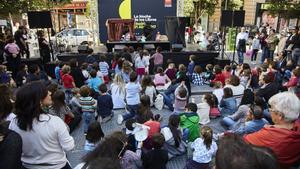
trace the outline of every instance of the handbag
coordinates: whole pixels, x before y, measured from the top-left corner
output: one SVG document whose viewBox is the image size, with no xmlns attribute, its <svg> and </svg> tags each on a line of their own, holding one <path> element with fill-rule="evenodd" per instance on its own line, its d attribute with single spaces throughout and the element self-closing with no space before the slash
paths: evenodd
<svg viewBox="0 0 300 169">
<path fill-rule="evenodd" d="M 155 108 L 159 109 L 157 110 L 162 110 L 164 105 L 164 99 L 162 95 L 160 94 L 159 93 L 156 97 L 154 104 Z"/>
</svg>

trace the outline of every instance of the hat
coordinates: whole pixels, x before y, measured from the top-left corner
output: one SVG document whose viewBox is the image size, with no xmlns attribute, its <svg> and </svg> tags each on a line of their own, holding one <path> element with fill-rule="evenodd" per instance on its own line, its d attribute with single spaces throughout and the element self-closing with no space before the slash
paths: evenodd
<svg viewBox="0 0 300 169">
<path fill-rule="evenodd" d="M 148 137 L 148 130 L 149 130 L 151 129 L 147 126 L 142 124 L 136 123 L 134 124 L 136 125 L 133 131 L 134 136 L 136 141 L 140 142 L 146 140 Z"/>
</svg>

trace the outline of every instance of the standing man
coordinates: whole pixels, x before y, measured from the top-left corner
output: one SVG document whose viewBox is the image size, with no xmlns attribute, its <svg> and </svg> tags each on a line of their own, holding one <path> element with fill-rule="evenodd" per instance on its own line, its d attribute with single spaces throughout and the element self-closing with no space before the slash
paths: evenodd
<svg viewBox="0 0 300 169">
<path fill-rule="evenodd" d="M 18 45 L 18 46 L 20 50 L 20 54 L 22 58 L 27 49 L 26 39 L 24 38 L 25 32 L 26 31 L 24 26 L 19 26 L 19 29 L 15 32 L 14 37 L 15 40 L 17 45 Z"/>
<path fill-rule="evenodd" d="M 295 65 L 299 65 L 300 63 L 300 58 L 299 60 L 300 54 L 300 35 L 298 31 L 299 31 L 299 28 L 297 27 L 291 27 L 290 30 L 292 34 L 288 39 L 286 43 L 287 49 L 288 52 L 292 51 L 292 58 L 291 58 L 293 62 Z"/>
<path fill-rule="evenodd" d="M 238 33 L 237 38 L 236 44 L 238 57 L 238 62 L 239 64 L 243 64 L 244 60 L 244 54 L 246 51 L 246 44 L 248 37 L 248 33 L 246 32 L 244 27 L 242 27 L 240 33 Z"/>
<path fill-rule="evenodd" d="M 269 53 L 268 58 L 268 60 L 273 61 L 274 53 L 274 52 L 276 48 L 276 46 L 279 40 L 278 39 L 276 36 L 275 31 L 274 29 L 270 29 L 269 34 L 269 35 L 266 39 L 267 45 L 268 51 L 269 49 L 268 55 Z"/>
</svg>

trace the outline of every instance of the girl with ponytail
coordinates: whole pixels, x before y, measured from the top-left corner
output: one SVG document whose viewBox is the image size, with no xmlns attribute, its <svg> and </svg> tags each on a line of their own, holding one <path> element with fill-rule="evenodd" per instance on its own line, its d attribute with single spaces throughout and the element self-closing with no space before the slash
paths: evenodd
<svg viewBox="0 0 300 169">
<path fill-rule="evenodd" d="M 213 141 L 213 132 L 211 128 L 207 126 L 203 126 L 200 132 L 200 136 L 201 134 L 202 138 L 197 138 L 191 145 L 192 150 L 193 148 L 193 155 L 192 159 L 187 162 L 186 169 L 209 169 L 209 163 L 211 162 L 212 158 L 216 153 L 217 149 L 217 145 L 215 141 Z"/>
</svg>

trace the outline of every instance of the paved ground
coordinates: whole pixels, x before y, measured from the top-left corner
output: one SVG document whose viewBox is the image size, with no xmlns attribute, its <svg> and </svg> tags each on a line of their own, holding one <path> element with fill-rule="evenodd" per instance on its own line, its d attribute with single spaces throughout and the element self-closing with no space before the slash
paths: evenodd
<svg viewBox="0 0 300 169">
<path fill-rule="evenodd" d="M 72 166 L 74 167 L 81 162 L 81 158 L 86 154 L 83 150 L 83 146 L 85 141 L 85 138 L 83 134 L 83 129 L 82 122 L 79 127 L 72 133 L 73 138 L 74 136 L 76 146 L 75 149 L 67 154 L 69 160 Z M 124 113 L 124 110 L 115 110 L 115 115 L 112 120 L 106 123 L 102 124 L 102 128 L 105 134 L 108 135 L 113 132 L 116 131 L 121 130 L 124 126 L 124 124 L 120 126 L 120 125 L 117 124 L 117 115 L 121 113 Z M 212 90 L 209 86 L 205 86 L 197 87 L 193 86 L 192 89 L 192 97 L 195 98 L 195 102 L 198 103 L 200 102 L 202 96 L 201 93 L 211 92 Z M 186 158 L 187 158 L 185 155 L 180 157 L 175 158 L 168 162 L 168 169 L 181 169 L 185 166 Z M 163 118 L 162 122 L 162 126 L 163 125 L 167 124 L 168 120 L 168 118 L 171 113 L 169 110 L 165 109 L 158 111 L 157 109 L 153 108 L 152 110 L 154 114 L 161 114 Z M 220 125 L 219 121 L 221 120 L 219 119 L 213 119 L 208 125 L 212 127 L 215 133 L 218 133 L 224 131 L 224 130 Z"/>
</svg>

